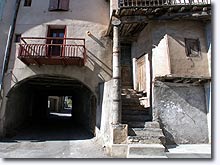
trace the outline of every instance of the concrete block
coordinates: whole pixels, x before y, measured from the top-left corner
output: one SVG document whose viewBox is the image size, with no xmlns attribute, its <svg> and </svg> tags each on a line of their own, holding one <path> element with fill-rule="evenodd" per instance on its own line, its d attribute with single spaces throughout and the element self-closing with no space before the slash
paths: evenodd
<svg viewBox="0 0 220 165">
<path fill-rule="evenodd" d="M 111 153 L 110 155 L 114 158 L 126 158 L 127 156 L 128 145 L 126 144 L 112 144 L 110 149 Z"/>
<path fill-rule="evenodd" d="M 135 156 L 135 155 L 139 156 L 143 155 L 141 156 L 165 156 L 165 147 L 163 145 L 159 144 L 129 144 L 128 147 L 128 153 L 127 157 L 129 157 L 131 155 Z"/>
<path fill-rule="evenodd" d="M 156 156 L 142 155 L 128 155 L 127 158 L 133 158 L 137 159 L 135 158 L 144 159 L 165 159 L 169 157 L 165 156 L 160 156 L 154 155 Z"/>
</svg>

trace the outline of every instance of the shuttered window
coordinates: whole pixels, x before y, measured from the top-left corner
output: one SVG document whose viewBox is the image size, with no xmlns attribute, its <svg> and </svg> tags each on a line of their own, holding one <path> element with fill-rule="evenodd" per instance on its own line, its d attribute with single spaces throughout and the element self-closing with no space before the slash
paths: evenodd
<svg viewBox="0 0 220 165">
<path fill-rule="evenodd" d="M 30 7 L 32 3 L 32 0 L 25 0 L 24 3 L 25 8 L 26 7 Z"/>
<path fill-rule="evenodd" d="M 186 56 L 189 57 L 199 57 L 200 55 L 200 44 L 199 39 L 197 39 L 185 38 L 185 46 Z"/>
<path fill-rule="evenodd" d="M 69 0 L 50 0 L 49 7 L 49 11 L 68 11 L 69 9 Z"/>
</svg>

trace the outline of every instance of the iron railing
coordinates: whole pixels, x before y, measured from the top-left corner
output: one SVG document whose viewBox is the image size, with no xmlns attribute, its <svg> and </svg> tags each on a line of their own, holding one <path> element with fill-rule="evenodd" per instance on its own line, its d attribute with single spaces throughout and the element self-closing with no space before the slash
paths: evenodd
<svg viewBox="0 0 220 165">
<path fill-rule="evenodd" d="M 184 5 L 206 5 L 211 4 L 211 0 L 119 0 L 119 8 L 124 8 L 129 7 L 127 8 L 138 7 L 152 7 L 167 6 Z"/>
<path fill-rule="evenodd" d="M 30 57 L 33 58 L 47 58 L 52 59 L 54 58 L 59 59 L 66 58 L 64 59 L 73 58 L 80 58 L 84 60 L 85 63 L 86 57 L 85 39 L 79 38 L 70 38 L 44 37 L 46 38 L 40 37 L 24 37 L 22 38 L 21 39 L 20 48 L 18 56 L 20 58 Z"/>
</svg>

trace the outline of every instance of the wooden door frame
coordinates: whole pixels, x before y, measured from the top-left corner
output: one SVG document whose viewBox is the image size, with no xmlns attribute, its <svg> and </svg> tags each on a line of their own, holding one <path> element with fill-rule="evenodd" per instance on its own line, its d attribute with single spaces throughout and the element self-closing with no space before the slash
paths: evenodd
<svg viewBox="0 0 220 165">
<path fill-rule="evenodd" d="M 64 30 L 64 34 L 62 46 L 63 49 L 62 50 L 61 57 L 64 57 L 65 55 L 65 49 L 66 41 L 67 29 L 66 25 L 48 25 L 47 32 L 47 37 L 51 37 L 51 30 Z M 52 39 L 46 39 L 46 44 L 50 44 L 51 40 Z M 49 50 L 46 50 L 47 53 L 46 53 L 48 57 L 51 57 L 50 52 L 49 54 Z"/>
</svg>

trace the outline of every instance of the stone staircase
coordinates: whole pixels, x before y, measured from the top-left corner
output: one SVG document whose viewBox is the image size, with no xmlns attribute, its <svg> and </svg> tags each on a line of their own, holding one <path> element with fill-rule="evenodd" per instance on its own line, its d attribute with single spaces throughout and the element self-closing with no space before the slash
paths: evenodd
<svg viewBox="0 0 220 165">
<path fill-rule="evenodd" d="M 125 89 L 127 90 L 122 90 L 122 123 L 124 124 L 128 124 L 128 140 L 127 138 L 128 145 L 127 158 L 166 158 L 165 153 L 165 147 L 162 145 L 165 144 L 165 138 L 158 122 L 152 122 L 152 117 L 150 110 L 150 108 L 144 108 L 141 104 L 140 106 L 140 101 L 143 96 L 141 93 L 137 93 L 137 92 L 131 89 Z"/>
</svg>

